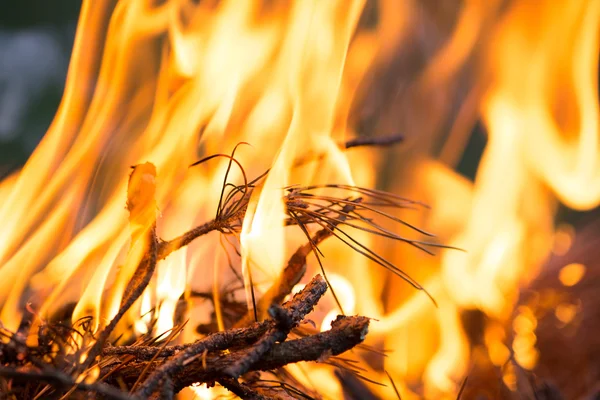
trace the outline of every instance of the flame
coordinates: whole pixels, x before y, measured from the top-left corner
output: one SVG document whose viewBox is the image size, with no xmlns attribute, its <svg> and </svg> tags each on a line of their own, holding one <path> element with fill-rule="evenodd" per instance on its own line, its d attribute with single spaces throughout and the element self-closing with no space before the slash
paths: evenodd
<svg viewBox="0 0 600 400">
<path fill-rule="evenodd" d="M 309 184 L 323 180 L 327 182 L 339 176 L 343 179 L 340 183 L 353 183 L 347 163 L 332 136 L 336 110 L 336 104 L 350 38 L 362 9 L 362 2 L 354 1 L 349 8 L 345 2 L 331 2 L 325 6 L 317 7 L 317 3 L 305 2 L 295 6 L 296 17 L 289 28 L 290 39 L 284 38 L 282 51 L 301 54 L 302 58 L 290 57 L 288 63 L 289 75 L 286 79 L 293 109 L 289 128 L 264 185 L 250 202 L 241 235 L 243 269 L 249 284 L 251 264 L 258 266 L 273 280 L 284 265 L 285 234 L 284 229 L 285 207 L 282 200 L 284 194 L 283 188 L 293 184 Z M 326 154 L 325 176 L 315 179 L 317 165 L 310 165 L 302 170 L 302 176 L 290 177 L 296 160 L 305 153 Z"/>
<path fill-rule="evenodd" d="M 597 206 L 600 200 L 598 181 L 599 161 L 597 79 L 599 6 L 582 2 L 559 3 L 546 2 L 516 2 L 498 24 L 493 35 L 489 52 L 489 65 L 492 83 L 483 97 L 481 111 L 488 133 L 488 142 L 474 182 L 471 212 L 463 229 L 455 238 L 454 244 L 469 250 L 466 254 L 447 252 L 444 256 L 442 267 L 447 286 L 458 303 L 464 307 L 476 307 L 505 320 L 511 312 L 520 286 L 532 279 L 551 248 L 553 231 L 553 220 L 558 200 L 573 208 L 586 209 Z M 534 331 L 521 329 L 513 344 L 517 360 L 524 368 L 533 368 L 537 358 Z"/>
<path fill-rule="evenodd" d="M 260 240 L 251 240 L 272 228 L 272 238 L 281 238 L 275 247 L 283 249 L 282 220 L 281 187 L 294 182 L 288 178 L 293 160 L 305 153 L 331 153 L 329 164 L 345 161 L 331 135 L 338 111 L 336 107 L 349 41 L 363 5 L 358 0 L 347 9 L 341 1 L 324 7 L 308 1 L 290 7 L 274 6 L 257 19 L 259 3 L 225 1 L 216 8 L 206 4 L 191 9 L 183 2 L 172 1 L 160 7 L 151 7 L 142 2 L 121 3 L 114 8 L 84 3 L 63 101 L 51 129 L 22 171 L 3 182 L 3 193 L 7 193 L 0 214 L 5 226 L 0 254 L 3 261 L 2 276 L 17 282 L 2 298 L 2 321 L 8 328 L 17 329 L 21 313 L 18 300 L 28 285 L 47 301 L 41 306 L 43 314 L 52 313 L 58 305 L 80 298 L 73 319 L 92 314 L 97 328 L 115 315 L 128 273 L 121 273 L 135 265 L 135 259 L 124 265 L 129 239 L 123 200 L 128 166 L 149 159 L 158 166 L 157 200 L 167 226 L 160 227 L 165 237 L 174 236 L 190 228 L 194 221 L 206 220 L 218 200 L 225 162 L 208 169 L 188 170 L 187 166 L 196 159 L 199 144 L 209 151 L 229 148 L 246 139 L 256 146 L 238 157 L 256 173 L 274 164 L 261 196 L 255 195 L 256 210 L 249 213 L 242 237 L 244 254 L 272 254 L 275 259 L 259 263 L 274 276 L 282 264 L 283 251 L 260 252 Z M 181 251 L 159 265 L 154 300 L 168 315 L 182 290 L 186 253 Z M 343 174 L 346 182 L 351 180 L 347 165 L 345 171 L 331 167 L 330 175 Z M 156 46 L 159 35 L 166 35 L 168 45 Z M 197 206 L 198 187 L 203 187 L 202 206 Z M 109 286 L 112 293 L 108 301 L 104 295 Z M 309 171 L 305 182 L 312 182 Z"/>
<path fill-rule="evenodd" d="M 467 251 L 446 250 L 437 258 L 388 244 L 363 232 L 352 232 L 356 239 L 384 253 L 423 285 L 440 307 L 334 239 L 321 245 L 330 281 L 345 311 L 374 317 L 370 335 L 372 343 L 397 350 L 382 362 L 385 368 L 366 368 L 365 376 L 384 382 L 384 369 L 396 379 L 403 398 L 453 398 L 470 364 L 472 347 L 460 320 L 465 310 L 480 309 L 492 320 L 484 329 L 483 344 L 493 364 L 503 366 L 512 351 L 522 368 L 535 368 L 541 350 L 536 348 L 536 316 L 528 308 L 519 308 L 512 324 L 515 338 L 511 344 L 502 328 L 513 314 L 520 288 L 532 280 L 549 254 L 565 255 L 575 238 L 572 226 L 554 226 L 558 202 L 577 210 L 590 209 L 600 204 L 600 164 L 598 88 L 600 1 L 470 1 L 459 3 L 441 40 L 427 40 L 417 56 L 406 50 L 425 27 L 423 6 L 414 1 L 310 0 L 291 2 L 169 0 L 156 7 L 147 1 L 97 2 L 86 0 L 83 4 L 63 99 L 50 129 L 23 168 L 0 182 L 0 320 L 6 329 L 17 330 L 30 300 L 45 318 L 74 303 L 73 322 L 90 315 L 96 332 L 116 314 L 128 281 L 142 256 L 130 229 L 125 204 L 129 166 L 149 161 L 157 166 L 156 191 L 159 236 L 168 240 L 214 217 L 229 159 L 217 158 L 190 169 L 189 165 L 206 155 L 234 153 L 245 171 L 232 167 L 229 182 L 270 171 L 264 183 L 253 190 L 239 238 L 248 304 L 276 279 L 289 255 L 307 238 L 285 227 L 285 187 L 333 182 L 368 187 L 387 184 L 395 192 L 427 202 L 432 208 L 421 215 L 402 210 L 398 216 L 438 234 L 439 240 Z M 121 332 L 140 335 L 153 325 L 157 335 L 175 327 L 179 304 L 194 289 L 214 292 L 219 329 L 225 328 L 217 294 L 228 275 L 226 246 L 215 233 L 162 259 L 149 287 L 122 323 Z M 361 111 L 387 106 L 390 110 L 371 126 L 407 130 L 408 144 L 386 159 L 371 149 L 345 153 L 338 144 L 357 134 Z M 481 119 L 488 138 L 473 182 L 456 172 L 475 118 Z M 293 366 L 297 379 L 310 388 L 317 380 L 325 396 L 342 397 L 341 386 L 330 369 L 320 365 L 306 369 Z M 585 266 L 574 263 L 563 268 L 558 279 L 567 287 L 585 279 Z M 331 298 L 317 312 L 319 328 L 326 329 L 338 311 Z M 577 317 L 578 305 L 560 304 L 554 314 L 565 325 Z M 452 96 L 467 70 L 470 79 L 457 107 Z M 404 70 L 398 57 L 415 63 L 416 75 L 399 76 Z M 512 366 L 504 370 L 503 380 L 512 388 L 517 380 Z M 213 388 L 199 387 L 192 390 L 202 398 L 214 398 Z M 391 86 L 386 67 L 401 82 L 400 89 Z M 368 96 L 370 86 L 393 93 Z M 383 397 L 393 396 L 390 388 L 374 388 Z M 310 259 L 309 272 L 318 268 Z M 409 388 L 424 386 L 414 394 Z"/>
</svg>

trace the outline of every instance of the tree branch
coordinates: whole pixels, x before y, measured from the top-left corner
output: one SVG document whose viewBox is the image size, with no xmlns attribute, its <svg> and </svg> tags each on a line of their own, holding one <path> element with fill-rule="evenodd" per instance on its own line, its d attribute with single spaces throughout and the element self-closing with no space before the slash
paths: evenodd
<svg viewBox="0 0 600 400">
<path fill-rule="evenodd" d="M 281 309 L 282 313 L 275 311 L 278 316 L 278 321 L 270 321 L 265 324 L 256 324 L 257 328 L 267 328 L 255 346 L 248 350 L 245 358 L 237 360 L 240 366 L 236 367 L 230 365 L 231 370 L 225 372 L 225 376 L 231 376 L 236 377 L 236 373 L 243 373 L 265 352 L 269 350 L 272 341 L 285 339 L 286 333 L 283 337 L 277 333 L 281 330 L 287 330 L 301 322 L 305 315 L 311 311 L 328 287 L 323 278 L 317 275 L 306 287 Z M 149 397 L 164 377 L 174 375 L 185 369 L 187 364 L 203 356 L 209 351 L 223 350 L 232 347 L 234 338 L 248 330 L 234 330 L 212 335 L 204 340 L 195 343 L 173 356 L 173 358 L 150 370 L 154 371 L 145 381 L 136 393 L 142 397 Z M 284 319 L 289 327 L 281 327 Z"/>
<path fill-rule="evenodd" d="M 248 371 L 265 371 L 277 369 L 289 364 L 304 361 L 323 361 L 329 357 L 340 354 L 361 343 L 368 332 L 369 318 L 357 316 L 347 317 L 341 316 L 333 322 L 330 330 L 306 337 L 274 344 L 272 348 L 250 367 Z M 246 356 L 248 350 L 244 349 L 228 353 L 223 353 L 219 351 L 209 352 L 195 358 L 186 364 L 182 363 L 181 367 L 168 371 L 171 378 L 175 392 L 198 382 L 212 382 L 220 380 L 226 375 L 228 370 Z M 131 385 L 137 380 L 140 370 L 146 368 L 148 361 L 134 361 L 122 367 L 118 375 L 125 383 Z M 158 370 L 165 365 L 163 361 L 158 360 L 154 362 L 150 369 Z"/>
</svg>

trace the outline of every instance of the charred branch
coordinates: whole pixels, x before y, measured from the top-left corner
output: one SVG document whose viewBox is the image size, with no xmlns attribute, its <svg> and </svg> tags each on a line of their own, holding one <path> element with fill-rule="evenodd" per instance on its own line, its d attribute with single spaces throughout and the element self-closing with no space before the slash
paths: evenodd
<svg viewBox="0 0 600 400">
<path fill-rule="evenodd" d="M 257 330 L 265 329 L 257 343 L 248 349 L 243 357 L 238 357 L 235 363 L 229 365 L 229 369 L 223 372 L 225 376 L 236 377 L 244 373 L 268 351 L 276 341 L 284 340 L 289 330 L 301 322 L 305 316 L 310 312 L 327 289 L 327 285 L 321 277 L 317 276 L 307 286 L 282 308 L 273 307 L 273 314 L 278 317 L 265 324 L 256 324 Z M 246 332 L 253 330 L 243 329 L 210 336 L 206 340 L 194 343 L 168 361 L 156 368 L 152 368 L 153 372 L 142 385 L 137 394 L 143 397 L 151 395 L 162 379 L 166 376 L 172 376 L 185 369 L 186 365 L 200 357 L 204 358 L 207 352 L 212 351 L 223 350 L 233 346 L 237 337 Z"/>
<path fill-rule="evenodd" d="M 219 382 L 244 398 L 267 399 L 293 399 L 295 390 L 280 383 L 276 384 L 240 383 L 236 379 L 247 372 L 277 370 L 289 364 L 304 361 L 325 361 L 354 347 L 363 341 L 367 332 L 369 321 L 366 317 L 339 317 L 328 331 L 292 340 L 286 340 L 291 329 L 299 324 L 317 303 L 328 287 L 322 277 L 316 276 L 303 290 L 282 306 L 271 306 L 271 319 L 242 328 L 233 328 L 227 331 L 216 333 L 192 344 L 160 347 L 139 345 L 105 348 L 96 367 L 101 367 L 99 375 L 105 380 L 88 383 L 83 379 L 71 376 L 51 365 L 33 361 L 30 350 L 25 344 L 13 341 L 15 352 L 22 355 L 20 359 L 28 360 L 34 364 L 27 367 L 4 367 L 0 369 L 0 375 L 13 382 L 46 382 L 49 386 L 44 390 L 50 394 L 81 392 L 93 393 L 112 399 L 171 398 L 184 387 L 200 382 L 209 383 Z M 127 395 L 117 387 L 133 388 L 140 377 L 140 371 L 152 371 L 134 394 Z"/>
<path fill-rule="evenodd" d="M 310 398 L 300 390 L 277 381 L 268 381 L 262 380 L 246 383 L 242 383 L 232 379 L 220 380 L 219 383 L 233 393 L 244 399 L 252 399 L 261 400 L 265 399 L 274 400 L 288 400 L 305 399 Z"/>
<path fill-rule="evenodd" d="M 265 371 L 274 370 L 290 364 L 305 361 L 324 361 L 328 358 L 342 353 L 354 347 L 363 341 L 368 331 L 369 319 L 364 317 L 346 317 L 340 316 L 332 325 L 331 330 L 307 337 L 276 343 L 253 364 L 249 367 L 249 371 Z M 247 358 L 248 352 L 253 350 L 244 349 L 228 353 L 218 352 L 199 353 L 195 359 L 185 358 L 192 361 L 186 364 L 182 363 L 181 368 L 168 371 L 176 391 L 199 382 L 214 382 L 228 376 L 228 371 Z M 146 368 L 148 361 L 135 361 L 130 362 L 119 370 L 119 377 L 128 384 L 133 384 L 139 376 L 139 371 Z M 157 370 L 164 364 L 158 359 L 151 368 Z M 139 395 L 148 395 L 148 390 L 140 391 Z M 158 382 L 151 386 L 153 391 Z"/>
<path fill-rule="evenodd" d="M 247 385 L 243 383 L 241 383 L 237 380 L 232 378 L 223 378 L 218 381 L 221 385 L 239 397 L 244 399 L 251 400 L 270 400 L 274 397 L 266 396 L 253 389 Z"/>
<path fill-rule="evenodd" d="M 299 326 L 327 290 L 326 277 L 318 245 L 330 237 L 336 237 L 353 249 L 393 271 L 418 288 L 423 289 L 405 274 L 351 238 L 341 227 L 363 230 L 422 248 L 428 246 L 441 247 L 437 244 L 414 241 L 384 229 L 365 213 L 370 213 L 390 219 L 422 234 L 428 234 L 380 210 L 381 207 L 406 208 L 422 206 L 403 198 L 374 190 L 345 185 L 293 186 L 284 189 L 282 193 L 288 217 L 284 225 L 300 227 L 308 242 L 299 247 L 289 260 L 281 275 L 254 306 L 261 313 L 259 322 L 244 308 L 235 312 L 232 321 L 239 321 L 233 328 L 211 334 L 195 343 L 167 345 L 177 335 L 173 331 L 160 347 L 155 340 L 144 340 L 128 346 L 113 346 L 108 342 L 118 323 L 149 286 L 158 261 L 202 236 L 215 231 L 226 234 L 239 232 L 251 196 L 268 172 L 249 182 L 241 165 L 234 157 L 235 151 L 230 155 L 218 154 L 199 161 L 204 162 L 216 157 L 226 157 L 229 161 L 215 218 L 169 241 L 159 240 L 156 230 L 156 170 L 153 164 L 147 163 L 135 166 L 130 176 L 127 194 L 127 204 L 132 243 L 126 261 L 127 267 L 118 272 L 130 274 L 117 315 L 95 335 L 83 320 L 80 333 L 75 326 L 66 330 L 63 339 L 52 323 L 43 323 L 38 334 L 39 347 L 28 347 L 17 335 L 7 336 L 7 343 L 0 343 L 3 364 L 0 373 L 7 387 L 21 381 L 23 393 L 31 393 L 35 396 L 67 397 L 75 393 L 95 395 L 113 399 L 173 398 L 184 387 L 197 383 L 220 384 L 241 397 L 252 399 L 285 399 L 306 398 L 294 378 L 286 377 L 285 366 L 299 362 L 322 362 L 342 368 L 338 355 L 362 343 L 368 330 L 369 318 L 340 316 L 326 332 L 304 331 Z M 286 303 L 281 304 L 305 275 L 307 256 L 315 254 L 324 276 L 317 276 Z M 400 141 L 400 136 L 373 140 L 357 140 L 346 143 L 345 148 L 370 145 L 388 145 Z M 244 176 L 243 186 L 228 183 L 229 170 L 237 165 Z M 93 344 L 79 347 L 75 354 L 67 348 L 77 342 L 75 336 L 91 338 Z M 258 371 L 269 371 L 281 380 L 266 381 Z M 91 378 L 91 369 L 99 370 L 99 379 Z M 296 334 L 292 341 L 288 338 L 293 329 Z"/>
<path fill-rule="evenodd" d="M 45 368 L 41 371 L 35 370 L 26 370 L 9 367 L 0 366 L 0 377 L 18 382 L 45 382 L 56 387 L 60 387 L 68 391 L 80 391 L 97 394 L 103 396 L 108 399 L 115 400 L 131 400 L 131 397 L 126 394 L 115 387 L 105 383 L 99 382 L 90 384 L 83 382 L 78 382 L 70 376 L 58 370 L 51 368 Z"/>
</svg>

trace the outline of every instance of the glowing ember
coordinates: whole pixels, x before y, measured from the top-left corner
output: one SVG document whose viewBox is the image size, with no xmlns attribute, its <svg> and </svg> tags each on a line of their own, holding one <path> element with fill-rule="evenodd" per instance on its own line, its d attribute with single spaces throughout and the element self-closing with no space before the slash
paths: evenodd
<svg viewBox="0 0 600 400">
<path fill-rule="evenodd" d="M 559 275 L 559 279 L 562 284 L 566 286 L 573 286 L 579 282 L 584 276 L 586 268 L 583 264 L 577 263 L 572 263 L 565 266 L 560 270 Z"/>
</svg>

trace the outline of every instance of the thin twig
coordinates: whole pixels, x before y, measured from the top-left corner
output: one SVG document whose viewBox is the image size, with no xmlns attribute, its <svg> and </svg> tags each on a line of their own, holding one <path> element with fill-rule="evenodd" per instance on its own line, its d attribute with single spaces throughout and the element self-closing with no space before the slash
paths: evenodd
<svg viewBox="0 0 600 400">
<path fill-rule="evenodd" d="M 132 400 L 132 397 L 112 386 L 104 383 L 99 382 L 90 384 L 83 382 L 78 383 L 70 376 L 58 370 L 53 370 L 49 367 L 45 368 L 42 372 L 22 371 L 12 367 L 0 366 L 0 376 L 14 380 L 37 381 L 44 381 L 55 386 L 57 385 L 66 388 L 75 388 L 79 391 L 86 391 L 100 394 L 110 399 L 117 400 Z"/>
<path fill-rule="evenodd" d="M 396 144 L 404 141 L 404 137 L 398 134 L 394 135 L 379 137 L 360 137 L 346 141 L 344 144 L 344 149 L 349 149 L 354 147 L 373 146 L 388 146 Z"/>
<path fill-rule="evenodd" d="M 401 400 L 401 396 L 397 387 L 392 377 L 387 370 L 385 372 L 392 385 L 394 391 L 398 400 Z"/>
<path fill-rule="evenodd" d="M 261 394 L 235 379 L 231 378 L 223 378 L 218 380 L 221 385 L 239 397 L 246 400 L 272 400 L 272 399 Z"/>
<path fill-rule="evenodd" d="M 280 304 L 286 296 L 290 294 L 295 285 L 299 283 L 306 271 L 306 261 L 309 254 L 313 251 L 317 256 L 318 248 L 316 246 L 332 235 L 332 229 L 335 229 L 337 223 L 332 223 L 330 229 L 322 229 L 316 232 L 312 237 L 308 236 L 308 232 L 305 231 L 309 239 L 309 243 L 300 246 L 290 258 L 286 266 L 278 278 L 262 297 L 259 301 L 256 307 L 259 311 L 267 308 L 269 304 Z M 253 313 L 249 312 L 234 325 L 238 327 L 244 326 L 250 323 L 253 319 Z M 354 206 L 350 204 L 345 206 L 342 211 L 347 213 L 352 210 Z M 340 223 L 345 218 L 340 215 Z"/>
<path fill-rule="evenodd" d="M 168 241 L 161 241 L 158 246 L 157 251 L 157 259 L 162 260 L 164 259 L 173 252 L 187 245 L 197 238 L 214 231 L 221 231 L 237 222 L 243 218 L 247 209 L 245 207 L 236 213 L 227 217 L 226 219 L 212 220 L 204 224 L 192 229 L 178 237 Z"/>
<path fill-rule="evenodd" d="M 156 214 L 155 187 L 156 170 L 154 164 L 146 163 L 134 167 L 129 179 L 127 207 L 130 213 L 129 219 L 132 232 L 132 243 L 141 243 L 145 248 L 143 256 L 126 287 L 117 313 L 106 327 L 102 330 L 94 344 L 88 352 L 86 360 L 78 366 L 77 371 L 81 372 L 89 367 L 101 353 L 108 339 L 123 316 L 141 295 L 149 283 L 154 273 L 157 261 L 157 251 L 158 241 L 156 233 Z"/>
<path fill-rule="evenodd" d="M 467 385 L 468 380 L 468 376 L 465 376 L 465 377 L 461 385 L 458 393 L 456 399 L 459 400 L 460 400 Z"/>
</svg>

